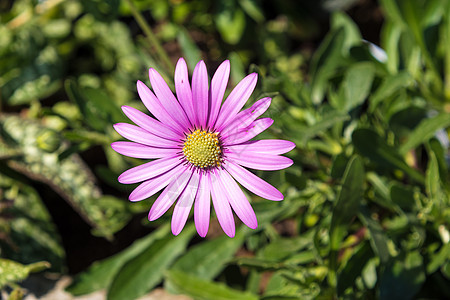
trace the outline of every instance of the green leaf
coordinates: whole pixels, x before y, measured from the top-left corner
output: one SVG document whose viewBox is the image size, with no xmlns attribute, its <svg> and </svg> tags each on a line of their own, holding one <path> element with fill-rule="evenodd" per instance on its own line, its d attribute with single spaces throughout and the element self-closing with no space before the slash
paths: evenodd
<svg viewBox="0 0 450 300">
<path fill-rule="evenodd" d="M 381 84 L 373 94 L 369 100 L 370 111 L 373 111 L 379 104 L 399 91 L 412 85 L 414 81 L 410 74 L 407 72 L 400 72 L 397 74 L 391 75 L 386 77 Z"/>
<path fill-rule="evenodd" d="M 344 29 L 345 33 L 345 38 L 344 42 L 343 47 L 339 49 L 345 57 L 351 48 L 356 45 L 361 43 L 362 37 L 359 29 L 357 24 L 353 21 L 351 17 L 341 12 L 335 12 L 331 18 L 331 26 L 332 30 L 340 28 Z"/>
<path fill-rule="evenodd" d="M 402 184 L 393 183 L 390 187 L 390 195 L 391 201 L 397 205 L 404 211 L 408 211 L 409 212 L 418 210 L 415 201 L 415 194 L 413 189 L 407 186 L 401 185 Z"/>
<path fill-rule="evenodd" d="M 327 35 L 317 51 L 314 54 L 311 65 L 311 99 L 314 104 L 318 104 L 322 102 L 324 96 L 327 91 L 329 80 L 335 73 L 338 67 L 343 64 L 342 60 L 341 49 L 343 47 L 345 40 L 345 33 L 344 29 L 340 28 L 334 31 L 333 31 Z"/>
<path fill-rule="evenodd" d="M 322 281 L 325 273 L 326 275 L 327 269 L 323 266 L 317 266 L 319 267 L 305 268 L 298 269 L 294 271 L 288 270 L 282 270 L 274 273 L 271 277 L 265 289 L 264 296 L 260 299 L 269 300 L 299 300 L 297 299 L 307 300 L 320 299 L 319 295 L 322 291 L 320 287 L 318 287 L 316 283 Z"/>
<path fill-rule="evenodd" d="M 426 174 L 426 191 L 428 195 L 432 201 L 437 201 L 439 197 L 442 193 L 440 185 L 440 181 L 436 178 L 440 178 L 439 173 L 438 163 L 436 157 L 436 156 L 431 150 L 429 153 L 430 159 L 429 157 L 429 162 Z"/>
<path fill-rule="evenodd" d="M 376 132 L 371 129 L 365 128 L 360 128 L 353 131 L 352 138 L 353 144 L 358 152 L 369 159 L 380 167 L 394 170 L 399 169 L 403 171 L 416 182 L 423 183 L 424 179 L 423 175 L 416 170 L 407 165 L 398 153 L 397 149 L 387 144 Z"/>
<path fill-rule="evenodd" d="M 340 100 L 339 110 L 348 111 L 357 106 L 363 103 L 370 91 L 375 73 L 375 67 L 372 63 L 368 62 L 363 62 L 352 65 L 347 71 L 345 75 L 344 80 L 342 84 L 344 91 L 345 99 Z"/>
<path fill-rule="evenodd" d="M 434 273 L 437 270 L 442 266 L 443 267 L 445 263 L 449 261 L 450 255 L 450 243 L 445 243 L 447 244 L 442 245 L 441 249 L 436 253 L 431 254 L 431 259 L 426 268 L 428 274 Z"/>
<path fill-rule="evenodd" d="M 396 205 L 395 205 L 390 201 L 389 188 L 387 183 L 386 180 L 384 180 L 374 172 L 368 172 L 367 175 L 368 182 L 372 185 L 375 192 L 376 193 L 373 198 L 371 196 L 371 200 L 383 207 L 386 208 L 391 211 L 396 211 Z"/>
<path fill-rule="evenodd" d="M 398 50 L 400 37 L 402 32 L 402 28 L 392 23 L 387 22 L 384 26 L 381 33 L 381 42 L 382 48 L 386 51 L 387 57 L 387 61 L 386 65 L 388 70 L 391 74 L 397 74 L 399 66 L 400 54 Z"/>
<path fill-rule="evenodd" d="M 423 120 L 414 130 L 410 135 L 406 142 L 402 145 L 401 145 L 399 150 L 400 154 L 404 155 L 410 150 L 415 148 L 419 145 L 425 142 L 435 135 L 438 130 L 446 128 L 450 126 L 450 114 L 445 112 L 434 117 Z"/>
<path fill-rule="evenodd" d="M 377 261 L 379 261 L 375 258 L 372 258 L 366 263 L 362 272 L 362 278 L 366 287 L 369 289 L 373 289 L 374 288 L 376 284 L 378 279 L 377 270 Z"/>
<path fill-rule="evenodd" d="M 95 262 L 90 266 L 88 270 L 76 276 L 73 282 L 65 290 L 75 296 L 88 294 L 101 289 L 107 289 L 121 268 L 129 261 L 142 253 L 155 243 L 155 241 L 164 237 L 170 233 L 170 227 L 168 223 L 151 234 L 134 242 L 133 244 L 121 252 L 104 260 Z"/>
<path fill-rule="evenodd" d="M 369 231 L 370 235 L 369 241 L 371 246 L 373 250 L 377 255 L 380 259 L 381 263 L 383 264 L 387 263 L 390 258 L 390 255 L 388 247 L 388 239 L 381 226 L 380 223 L 372 219 L 370 212 L 366 206 L 360 208 L 361 212 L 358 215 L 362 223 L 366 226 Z"/>
<path fill-rule="evenodd" d="M 333 14 L 331 21 L 332 30 L 327 35 L 321 44 L 319 48 L 314 54 L 311 65 L 311 75 L 312 79 L 311 86 L 311 98 L 314 104 L 318 104 L 321 103 L 329 85 L 329 81 L 335 74 L 340 66 L 345 65 L 346 61 L 345 57 L 349 56 L 349 51 L 351 47 L 361 42 L 361 36 L 358 28 L 349 17 L 344 14 L 338 12 Z"/>
<path fill-rule="evenodd" d="M 27 278 L 30 273 L 35 272 L 39 272 L 50 267 L 49 263 L 44 261 L 26 265 L 21 264 L 11 260 L 0 258 L 0 290 L 7 285 L 15 283 L 23 280 Z"/>
<path fill-rule="evenodd" d="M 393 22 L 397 23 L 396 25 L 406 26 L 403 17 L 397 4 L 395 0 L 381 0 L 381 5 L 382 3 L 383 10 L 386 14 Z"/>
<path fill-rule="evenodd" d="M 280 238 L 273 241 L 259 251 L 257 256 L 266 260 L 271 261 L 279 261 L 288 257 L 307 247 L 312 246 L 312 238 L 315 233 L 315 230 L 309 230 L 298 237 L 288 238 Z"/>
<path fill-rule="evenodd" d="M 342 296 L 347 288 L 354 286 L 356 278 L 360 276 L 366 263 L 373 255 L 373 253 L 368 243 L 364 242 L 361 246 L 356 247 L 352 252 L 350 259 L 348 260 L 346 264 L 339 273 L 337 279 L 337 291 L 338 295 Z"/>
<path fill-rule="evenodd" d="M 247 292 L 238 291 L 227 286 L 222 283 L 218 283 L 202 279 L 183 272 L 178 270 L 172 270 L 166 273 L 166 282 L 170 289 L 176 291 L 177 293 L 190 296 L 198 300 L 232 300 L 236 299 L 243 300 L 255 300 L 259 298 L 257 296 Z"/>
<path fill-rule="evenodd" d="M 179 236 L 169 236 L 156 241 L 143 251 L 125 264 L 118 272 L 108 290 L 107 298 L 111 300 L 120 299 L 118 300 L 134 299 L 138 298 L 148 292 L 163 280 L 163 274 L 179 255 L 183 253 L 194 232 L 194 226 L 191 224 L 185 228 Z"/>
<path fill-rule="evenodd" d="M 343 182 L 342 187 L 336 201 L 333 211 L 330 230 L 330 241 L 331 249 L 337 251 L 340 247 L 340 243 L 347 231 L 347 226 L 358 211 L 359 204 L 362 199 L 364 188 L 365 175 L 364 168 L 361 158 L 354 156 L 349 162 L 343 177 Z"/>
<path fill-rule="evenodd" d="M 189 250 L 186 254 L 179 258 L 171 268 L 171 270 L 177 270 L 185 272 L 187 274 L 191 274 L 202 279 L 212 279 L 220 273 L 225 267 L 227 262 L 229 262 L 238 249 L 242 246 L 245 236 L 241 230 L 235 237 L 231 239 L 225 235 L 210 241 L 205 241 L 189 249 Z"/>
<path fill-rule="evenodd" d="M 305 144 L 311 139 L 320 133 L 324 132 L 324 131 L 340 122 L 345 121 L 349 119 L 349 115 L 336 111 L 332 111 L 332 112 L 325 114 L 322 119 L 318 121 L 312 125 L 305 128 L 300 129 L 294 124 L 291 125 L 296 127 L 298 139 L 298 144 Z"/>
<path fill-rule="evenodd" d="M 402 254 L 392 259 L 386 266 L 381 275 L 379 288 L 380 294 L 380 299 L 413 299 L 414 297 L 420 289 L 425 280 L 425 274 L 421 255 L 418 251 L 414 251 L 404 254 Z"/>
<path fill-rule="evenodd" d="M 283 263 L 284 262 L 276 262 L 258 258 L 252 257 L 238 257 L 240 258 L 236 258 L 233 262 L 242 267 L 254 269 L 260 272 L 265 271 L 273 271 L 280 270 L 287 267 L 294 267 Z"/>
<path fill-rule="evenodd" d="M 337 257 L 341 242 L 347 232 L 347 227 L 358 211 L 358 208 L 363 196 L 365 176 L 364 167 L 361 158 L 354 156 L 349 161 L 343 177 L 343 183 L 335 204 L 332 215 L 330 230 L 330 246 L 331 250 L 330 257 L 330 273 L 328 279 L 332 286 L 336 286 L 337 282 L 336 274 L 337 268 Z"/>
<path fill-rule="evenodd" d="M 74 80 L 66 80 L 65 85 L 65 90 L 71 101 L 73 101 L 79 108 L 84 118 L 84 121 L 92 128 L 100 132 L 105 132 L 105 128 L 110 127 L 112 123 L 116 123 L 122 121 L 127 121 L 120 109 L 104 91 L 98 89 L 88 88 L 82 89 L 76 84 Z"/>
</svg>

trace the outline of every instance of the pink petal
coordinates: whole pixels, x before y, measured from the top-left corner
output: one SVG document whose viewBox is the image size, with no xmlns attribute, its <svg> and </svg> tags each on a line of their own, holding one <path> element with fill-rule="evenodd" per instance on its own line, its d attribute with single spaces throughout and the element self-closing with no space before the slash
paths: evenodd
<svg viewBox="0 0 450 300">
<path fill-rule="evenodd" d="M 178 165 L 182 163 L 180 159 L 179 154 L 173 157 L 163 158 L 146 163 L 132 168 L 124 172 L 119 176 L 118 180 L 120 183 L 127 184 L 135 183 L 144 181 L 148 179 L 152 178 L 164 173 Z"/>
<path fill-rule="evenodd" d="M 174 176 L 177 176 L 182 173 L 188 168 L 180 164 L 174 168 L 142 183 L 136 188 L 132 192 L 129 197 L 129 200 L 134 202 L 143 200 L 150 197 L 156 193 L 169 184 L 173 180 Z"/>
<path fill-rule="evenodd" d="M 123 137 L 135 142 L 146 145 L 155 147 L 166 148 L 178 148 L 182 141 L 174 141 L 165 139 L 150 133 L 144 129 L 137 126 L 125 123 L 118 123 L 113 125 L 114 129 Z"/>
<path fill-rule="evenodd" d="M 247 141 L 256 136 L 265 130 L 273 124 L 273 120 L 269 118 L 263 118 L 255 121 L 248 127 L 238 132 L 239 133 L 232 134 L 227 137 L 223 139 L 224 146 L 228 146 L 242 143 Z"/>
<path fill-rule="evenodd" d="M 188 182 L 191 177 L 193 170 L 186 170 L 173 180 L 168 186 L 160 195 L 154 203 L 149 213 L 148 218 L 151 222 L 157 219 L 161 216 L 169 209 L 185 188 Z"/>
<path fill-rule="evenodd" d="M 111 147 L 117 152 L 123 155 L 136 158 L 147 159 L 152 159 L 165 157 L 169 156 L 173 156 L 181 150 L 177 149 L 169 149 L 152 147 L 132 142 L 124 142 L 121 141 L 117 142 L 111 143 Z"/>
<path fill-rule="evenodd" d="M 240 165 L 249 168 L 260 170 L 280 170 L 288 167 L 292 165 L 293 161 L 289 158 L 283 156 L 273 155 L 265 153 L 241 152 L 240 153 L 228 152 L 226 155 L 227 159 L 239 164 Z"/>
<path fill-rule="evenodd" d="M 192 125 L 197 125 L 196 116 L 193 105 L 192 100 L 192 93 L 191 88 L 189 82 L 188 71 L 186 63 L 184 59 L 180 58 L 177 63 L 175 70 L 174 80 L 177 97 L 186 114 Z"/>
<path fill-rule="evenodd" d="M 183 134 L 184 128 L 177 123 L 168 113 L 162 105 L 159 100 L 147 86 L 142 82 L 138 80 L 137 87 L 138 93 L 142 101 L 151 114 L 164 124 L 165 124 L 175 130 L 179 133 Z"/>
<path fill-rule="evenodd" d="M 155 135 L 140 127 L 133 125 L 125 123 L 118 123 L 113 125 L 114 129 L 122 136 L 132 141 L 150 146 L 164 148 L 179 148 L 183 141 L 178 141 L 168 140 Z"/>
<path fill-rule="evenodd" d="M 249 108 L 238 113 L 234 120 L 229 123 L 221 132 L 222 137 L 224 138 L 231 134 L 236 133 L 242 128 L 248 127 L 252 122 L 267 110 L 270 105 L 272 99 L 267 97 L 259 100 L 256 102 Z"/>
<path fill-rule="evenodd" d="M 270 200 L 278 201 L 283 200 L 284 196 L 275 188 L 271 185 L 249 171 L 242 167 L 230 161 L 228 161 L 222 165 L 238 182 L 248 190 L 261 197 Z"/>
<path fill-rule="evenodd" d="M 270 139 L 265 140 L 249 141 L 238 145 L 226 146 L 231 151 L 237 153 L 247 152 L 251 152 L 266 153 L 276 155 L 283 154 L 288 152 L 295 148 L 296 145 L 292 142 L 286 140 Z"/>
<path fill-rule="evenodd" d="M 190 124 L 188 119 L 184 111 L 170 89 L 167 84 L 159 73 L 155 69 L 151 68 L 149 70 L 149 76 L 152 87 L 156 95 L 160 102 L 164 107 L 171 117 L 185 129 L 190 128 Z"/>
<path fill-rule="evenodd" d="M 220 108 L 223 98 L 228 82 L 230 71 L 230 64 L 229 60 L 225 60 L 218 68 L 215 73 L 211 81 L 210 94 L 210 110 L 208 124 L 208 128 L 213 128 L 218 116 Z"/>
<path fill-rule="evenodd" d="M 195 171 L 194 171 L 190 180 L 186 187 L 180 196 L 179 200 L 175 206 L 172 217 L 171 227 L 173 235 L 178 235 L 181 231 L 185 225 L 191 209 L 193 203 L 196 196 L 199 184 L 199 179 L 200 175 Z"/>
<path fill-rule="evenodd" d="M 219 222 L 222 228 L 226 234 L 230 237 L 235 237 L 235 225 L 233 216 L 231 208 L 228 200 L 226 196 L 226 192 L 221 185 L 219 180 L 214 172 L 210 172 L 210 182 L 212 198 L 213 205 Z"/>
<path fill-rule="evenodd" d="M 201 237 L 205 237 L 208 231 L 210 218 L 210 185 L 208 176 L 201 172 L 200 177 L 199 186 L 194 206 L 194 215 L 195 225 L 198 233 Z"/>
<path fill-rule="evenodd" d="M 239 83 L 233 90 L 227 98 L 224 103 L 219 113 L 219 115 L 215 125 L 215 128 L 221 131 L 228 122 L 233 119 L 236 115 L 242 108 L 249 98 L 256 86 L 257 80 L 257 73 L 252 73 L 239 82 Z"/>
<path fill-rule="evenodd" d="M 256 216 L 249 202 L 240 188 L 235 181 L 229 174 L 226 170 L 218 169 L 218 177 L 221 182 L 223 188 L 227 187 L 226 188 L 227 192 L 227 197 L 232 208 L 236 212 L 237 216 L 241 219 L 244 224 L 253 229 L 256 229 L 258 225 Z"/>
<path fill-rule="evenodd" d="M 153 134 L 161 137 L 166 139 L 170 139 L 176 141 L 180 141 L 184 136 L 176 132 L 169 127 L 147 115 L 138 110 L 128 106 L 122 106 L 122 109 L 126 116 L 137 125 L 142 128 Z"/>
<path fill-rule="evenodd" d="M 206 128 L 208 113 L 208 76 L 205 63 L 201 61 L 197 63 L 197 64 L 194 70 L 192 78 L 192 89 L 193 105 L 197 116 L 198 124 L 201 128 Z"/>
</svg>

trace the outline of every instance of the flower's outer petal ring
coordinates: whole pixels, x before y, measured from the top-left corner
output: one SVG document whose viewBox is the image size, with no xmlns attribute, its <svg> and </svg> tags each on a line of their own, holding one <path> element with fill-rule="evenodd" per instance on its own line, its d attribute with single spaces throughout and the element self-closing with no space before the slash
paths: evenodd
<svg viewBox="0 0 450 300">
<path fill-rule="evenodd" d="M 211 81 L 210 92 L 210 110 L 208 122 L 208 126 L 207 127 L 211 129 L 214 125 L 217 119 L 226 88 L 227 86 L 230 73 L 230 64 L 229 60 L 225 60 L 218 68 L 215 73 Z"/>
<path fill-rule="evenodd" d="M 132 191 L 129 197 L 129 200 L 134 202 L 143 200 L 150 197 L 159 191 L 170 183 L 173 179 L 175 177 L 182 173 L 186 168 L 186 167 L 181 164 L 168 171 L 150 179 L 142 183 Z"/>
<path fill-rule="evenodd" d="M 186 186 L 179 199 L 174 209 L 172 216 L 171 228 L 174 235 L 178 235 L 182 230 L 185 225 L 191 209 L 193 203 L 196 196 L 199 185 L 199 178 L 200 176 L 198 172 L 194 171 L 192 174 L 191 178 Z"/>
<path fill-rule="evenodd" d="M 183 173 L 176 177 L 174 179 L 159 196 L 152 206 L 148 216 L 149 221 L 154 221 L 163 215 L 172 205 L 183 191 L 185 188 L 188 182 L 191 177 L 193 171 L 186 168 Z"/>
<path fill-rule="evenodd" d="M 224 189 L 222 187 L 218 178 L 214 171 L 211 172 L 209 172 L 210 177 L 210 181 L 212 200 L 213 204 L 219 223 L 226 234 L 230 237 L 235 237 L 235 225 L 232 211 Z"/>
<path fill-rule="evenodd" d="M 158 98 L 154 95 L 152 91 L 142 82 L 138 80 L 137 87 L 138 93 L 142 101 L 151 114 L 157 118 L 160 122 L 168 126 L 177 132 L 183 134 L 185 128 L 183 127 L 173 119 L 162 105 Z"/>
<path fill-rule="evenodd" d="M 194 219 L 196 228 L 198 233 L 201 237 L 205 237 L 207 233 L 209 228 L 210 216 L 210 205 L 211 201 L 210 196 L 210 185 L 208 177 L 210 175 L 206 175 L 206 173 L 201 173 L 200 176 L 199 186 L 196 197 L 194 205 Z"/>
<path fill-rule="evenodd" d="M 165 139 L 150 133 L 144 129 L 140 127 L 126 123 L 118 123 L 113 125 L 114 129 L 123 137 L 135 142 L 146 145 L 154 147 L 165 148 L 179 148 L 182 143 L 181 141 L 174 141 Z"/>
<path fill-rule="evenodd" d="M 147 115 L 147 114 L 143 113 L 136 109 L 129 106 L 122 106 L 122 109 L 126 116 L 137 125 L 142 128 L 155 135 L 163 138 L 175 141 L 180 141 L 183 137 L 183 135 L 174 131 L 169 127 Z"/>
<path fill-rule="evenodd" d="M 137 143 L 131 142 L 120 141 L 118 142 L 114 142 L 110 145 L 114 150 L 120 154 L 131 157 L 145 159 L 153 159 L 165 157 L 169 156 L 173 156 L 181 150 L 177 149 L 168 149 L 153 147 Z"/>
<path fill-rule="evenodd" d="M 155 69 L 151 68 L 149 70 L 149 76 L 152 87 L 157 97 L 166 110 L 173 119 L 184 128 L 186 129 L 190 127 L 189 121 L 183 109 L 162 77 Z"/>
<path fill-rule="evenodd" d="M 225 138 L 230 135 L 239 132 L 243 128 L 248 127 L 251 123 L 268 109 L 271 103 L 271 98 L 267 97 L 261 99 L 256 102 L 249 108 L 238 113 L 234 119 L 221 131 L 221 137 Z"/>
<path fill-rule="evenodd" d="M 257 219 L 255 214 L 248 200 L 240 188 L 235 181 L 229 174 L 226 170 L 220 169 L 218 171 L 218 177 L 221 182 L 223 188 L 226 187 L 228 195 L 227 197 L 232 208 L 243 223 L 252 229 L 256 229 L 258 225 Z"/>
<path fill-rule="evenodd" d="M 231 151 L 237 153 L 249 152 L 253 153 L 257 152 L 258 153 L 266 153 L 276 155 L 283 154 L 288 152 L 295 148 L 296 145 L 292 142 L 286 140 L 270 139 L 262 140 L 250 141 L 237 145 L 226 146 Z"/>
<path fill-rule="evenodd" d="M 208 106 L 208 76 L 206 66 L 203 61 L 199 61 L 196 66 L 193 73 L 192 80 L 192 93 L 193 105 L 197 116 L 198 124 L 201 128 L 205 129 L 206 128 L 209 109 Z"/>
<path fill-rule="evenodd" d="M 267 129 L 273 124 L 273 120 L 269 118 L 262 118 L 253 122 L 251 125 L 235 134 L 233 134 L 223 139 L 224 146 L 228 147 L 227 146 L 239 144 L 246 142 L 252 138 L 256 136 Z"/>
<path fill-rule="evenodd" d="M 244 167 L 260 170 L 280 170 L 288 167 L 292 165 L 293 161 L 289 158 L 283 156 L 273 155 L 265 153 L 261 153 L 243 152 L 239 153 L 231 152 L 226 153 L 227 159 L 230 160 Z"/>
<path fill-rule="evenodd" d="M 224 167 L 238 182 L 248 190 L 261 197 L 270 200 L 278 201 L 283 200 L 284 196 L 274 187 L 249 171 L 242 167 L 230 161 L 223 164 Z"/>
<path fill-rule="evenodd" d="M 176 156 L 158 159 L 132 168 L 124 172 L 119 176 L 118 181 L 124 184 L 130 184 L 144 181 L 157 176 L 164 173 L 178 165 L 182 163 L 178 154 Z"/>
<path fill-rule="evenodd" d="M 216 122 L 215 127 L 219 132 L 226 126 L 229 121 L 233 120 L 237 113 L 241 110 L 244 105 L 248 100 L 250 96 L 253 92 L 256 86 L 257 80 L 257 73 L 252 73 L 244 78 L 232 91 L 223 104 Z"/>
<path fill-rule="evenodd" d="M 192 93 L 189 81 L 187 65 L 184 59 L 180 58 L 177 63 L 175 70 L 174 80 L 177 97 L 187 116 L 191 124 L 195 126 L 198 126 L 192 100 Z"/>
</svg>

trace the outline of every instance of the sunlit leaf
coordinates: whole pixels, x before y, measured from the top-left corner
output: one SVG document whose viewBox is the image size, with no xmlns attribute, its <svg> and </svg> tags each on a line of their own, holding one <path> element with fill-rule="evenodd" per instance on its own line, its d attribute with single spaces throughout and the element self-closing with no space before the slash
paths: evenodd
<svg viewBox="0 0 450 300">
<path fill-rule="evenodd" d="M 155 241 L 139 254 L 134 257 L 120 268 L 120 269 L 112 282 L 108 290 L 107 298 L 112 300 L 117 299 L 123 300 L 130 299 L 135 299 L 145 294 L 158 284 L 163 278 L 164 273 L 179 255 L 183 253 L 195 230 L 192 223 L 183 230 L 179 236 L 168 236 Z"/>
<path fill-rule="evenodd" d="M 223 284 L 210 281 L 196 277 L 178 270 L 171 270 L 166 275 L 166 282 L 170 289 L 178 293 L 190 296 L 195 299 L 208 300 L 212 299 L 221 300 L 226 300 L 230 299 L 255 300 L 259 298 L 256 295 L 246 292 L 239 291 L 231 288 Z"/>
<path fill-rule="evenodd" d="M 120 269 L 129 261 L 147 249 L 157 240 L 162 238 L 169 233 L 170 229 L 167 223 L 166 225 L 154 232 L 141 239 L 136 241 L 130 246 L 121 252 L 104 260 L 95 262 L 91 265 L 87 271 L 82 273 L 75 277 L 74 281 L 65 289 L 75 296 L 87 294 L 102 289 L 107 289 Z"/>
<path fill-rule="evenodd" d="M 423 120 L 414 130 L 410 135 L 406 142 L 400 146 L 399 152 L 404 155 L 410 150 L 416 147 L 422 143 L 430 139 L 434 135 L 435 135 L 438 130 L 446 128 L 450 126 L 450 114 L 444 112 L 434 117 Z"/>
</svg>

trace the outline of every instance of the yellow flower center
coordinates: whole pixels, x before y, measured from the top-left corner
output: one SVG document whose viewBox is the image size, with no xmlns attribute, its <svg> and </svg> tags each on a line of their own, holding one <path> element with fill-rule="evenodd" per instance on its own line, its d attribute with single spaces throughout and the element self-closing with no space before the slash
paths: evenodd
<svg viewBox="0 0 450 300">
<path fill-rule="evenodd" d="M 219 144 L 218 133 L 214 133 L 197 129 L 186 137 L 183 148 L 183 152 L 186 159 L 191 163 L 196 166 L 200 168 L 205 168 L 215 166 L 220 166 L 221 162 L 221 156 L 222 152 L 221 148 Z"/>
</svg>

